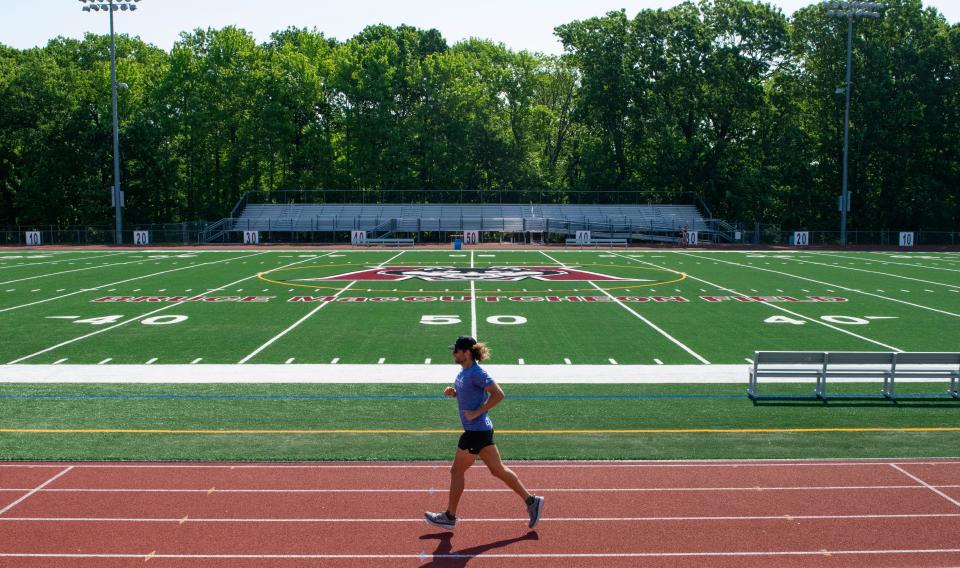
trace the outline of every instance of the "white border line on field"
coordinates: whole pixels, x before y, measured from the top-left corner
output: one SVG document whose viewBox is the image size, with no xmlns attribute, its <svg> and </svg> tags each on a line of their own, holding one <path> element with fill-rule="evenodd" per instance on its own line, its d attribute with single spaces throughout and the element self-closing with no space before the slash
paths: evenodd
<svg viewBox="0 0 960 568">
<path fill-rule="evenodd" d="M 261 383 L 284 384 L 449 384 L 456 371 L 455 365 L 421 364 L 278 364 L 234 364 L 70 365 L 9 364 L 0 366 L 0 383 L 77 383 L 158 384 Z M 745 364 L 704 366 L 700 364 L 680 365 L 560 365 L 489 365 L 484 368 L 501 384 L 742 384 L 746 387 L 749 366 Z M 813 379 L 766 379 L 770 383 L 814 383 Z M 869 383 L 864 379 L 831 379 L 838 383 Z M 930 383 L 928 379 L 897 379 L 903 382 Z"/>
<path fill-rule="evenodd" d="M 0 270 L 29 267 L 67 262 L 74 260 L 81 260 L 79 257 L 72 257 L 63 259 L 33 263 L 28 262 L 7 266 L 0 267 Z M 89 260 L 131 253 L 135 251 L 123 251 L 99 256 L 83 258 L 83 260 Z M 51 251 L 43 254 L 55 254 L 59 251 Z M 100 252 L 102 251 L 74 251 L 76 252 Z M 64 254 L 72 254 L 73 251 L 69 251 Z M 6 258 L 0 254 L 0 260 Z"/>
</svg>

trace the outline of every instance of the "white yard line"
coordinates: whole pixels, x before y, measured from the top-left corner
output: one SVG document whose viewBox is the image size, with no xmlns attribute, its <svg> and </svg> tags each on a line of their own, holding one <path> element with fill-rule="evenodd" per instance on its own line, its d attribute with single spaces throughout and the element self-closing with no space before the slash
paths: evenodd
<svg viewBox="0 0 960 568">
<path fill-rule="evenodd" d="M 50 261 L 38 262 L 34 263 L 28 262 L 18 264 L 4 267 L 0 267 L 0 270 L 26 267 L 30 267 L 49 264 L 53 264 L 81 260 L 89 260 L 99 258 L 103 258 L 125 254 L 129 254 L 134 251 L 124 251 L 109 254 L 86 258 L 72 257 L 66 259 Z M 0 260 L 2 260 L 4 256 L 0 256 Z M 71 254 L 73 251 L 66 254 Z"/>
<path fill-rule="evenodd" d="M 901 275 L 881 272 L 877 271 L 834 264 L 815 262 L 791 257 L 790 261 L 805 264 L 809 264 L 845 270 L 855 271 L 903 279 L 958 289 L 960 289 L 960 286 L 956 285 L 910 277 Z"/>
<path fill-rule="evenodd" d="M 793 311 L 770 302 L 761 302 L 765 305 L 773 309 L 787 313 L 799 318 L 812 322 L 859 339 L 885 348 L 893 351 L 902 352 L 902 350 L 898 348 L 835 326 L 823 321 Z M 716 289 L 722 290 L 741 297 L 750 297 L 747 295 L 739 292 L 733 289 L 722 286 L 686 273 L 688 278 L 701 282 Z M 633 261 L 665 270 L 671 270 L 662 266 L 652 263 L 631 258 L 626 256 L 620 255 Z"/>
<path fill-rule="evenodd" d="M 282 331 L 268 340 L 238 362 L 240 365 L 244 364 L 268 347 L 304 322 L 317 312 L 335 301 L 342 294 L 354 285 L 357 281 L 352 281 L 333 295 L 329 301 L 323 302 L 312 310 Z"/>
<path fill-rule="evenodd" d="M 960 502 L 914 475 L 905 470 L 900 466 L 891 463 L 890 466 L 895 469 L 914 480 L 922 486 L 932 491 L 945 499 L 954 505 L 960 508 Z"/>
<path fill-rule="evenodd" d="M 123 262 L 113 263 L 74 269 L 39 275 L 1 282 L 0 285 L 3 285 L 30 280 L 71 273 L 80 271 L 84 271 L 115 267 L 130 264 L 142 263 L 143 259 Z"/>
<path fill-rule="evenodd" d="M 20 503 L 22 502 L 65 474 L 72 470 L 75 466 L 69 466 L 64 469 L 52 477 L 46 480 L 46 481 L 18 499 L 0 510 L 0 517 L 4 514 Z"/>
<path fill-rule="evenodd" d="M 478 335 L 477 324 L 476 295 L 475 281 L 471 278 L 470 282 L 471 304 L 471 335 L 475 340 L 479 341 Z M 474 253 L 472 249 L 470 252 L 470 268 L 474 268 Z"/>
<path fill-rule="evenodd" d="M 591 280 L 589 284 L 601 292 L 624 309 L 642 321 L 647 325 L 667 339 L 685 351 L 703 364 L 709 365 L 711 363 L 699 354 L 648 319 L 631 308 Z M 555 263 L 564 268 L 569 267 L 551 256 L 541 250 L 539 252 Z"/>
<path fill-rule="evenodd" d="M 688 253 L 677 253 L 695 258 L 706 259 L 734 266 L 773 273 L 792 278 L 813 282 L 818 284 L 851 292 L 865 295 L 892 302 L 898 303 L 925 310 L 960 318 L 960 314 L 934 308 L 865 291 L 848 287 L 833 283 L 825 282 L 810 278 L 766 268 L 745 264 L 695 255 Z"/>
<path fill-rule="evenodd" d="M 316 313 L 328 305 L 336 301 L 337 298 L 352 287 L 358 281 L 352 281 L 334 294 L 329 301 L 323 302 L 291 325 L 279 333 L 268 340 L 238 362 L 239 365 L 243 365 L 278 340 L 296 328 Z M 379 264 L 378 267 L 382 267 L 404 253 L 406 251 L 402 251 L 385 261 Z M 320 258 L 328 255 L 321 255 L 315 258 Z M 313 258 L 306 260 L 315 260 Z"/>
<path fill-rule="evenodd" d="M 89 288 L 85 288 L 77 291 L 25 304 L 0 309 L 0 313 L 6 312 L 48 302 L 68 297 L 87 292 L 94 291 L 113 286 L 133 281 L 187 269 L 198 268 L 203 266 L 225 262 L 262 254 L 265 254 L 270 251 L 264 251 L 253 254 L 203 263 L 190 265 L 149 274 L 111 283 Z"/>
<path fill-rule="evenodd" d="M 8 365 L 16 364 L 39 355 L 102 333 L 106 332 L 150 316 L 157 313 L 179 306 L 179 304 L 174 303 L 140 315 L 103 329 L 98 330 L 54 345 L 34 353 L 19 358 L 9 362 Z M 219 291 L 244 281 L 257 277 L 259 272 L 251 276 L 248 276 L 217 288 L 211 289 L 196 296 L 197 297 L 202 297 L 213 292 Z M 284 268 L 314 259 L 306 259 L 282 266 L 277 269 Z M 228 259 L 215 262 L 223 262 L 235 259 Z M 201 265 L 194 265 L 186 268 L 196 267 Z M 264 254 L 268 251 L 266 251 L 257 254 Z"/>
</svg>

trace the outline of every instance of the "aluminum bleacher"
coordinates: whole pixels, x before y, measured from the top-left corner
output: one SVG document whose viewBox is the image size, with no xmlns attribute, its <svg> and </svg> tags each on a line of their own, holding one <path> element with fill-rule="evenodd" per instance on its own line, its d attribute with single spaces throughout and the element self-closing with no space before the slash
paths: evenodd
<svg viewBox="0 0 960 568">
<path fill-rule="evenodd" d="M 648 234 L 677 232 L 682 228 L 707 234 L 714 225 L 693 205 L 626 205 L 438 204 L 247 204 L 236 218 L 221 220 L 218 234 L 229 231 L 296 232 L 312 233 L 363 230 L 379 236 L 433 232 L 456 232 L 467 230 L 507 233 L 534 232 L 568 236 L 579 230 L 592 230 L 598 236 L 639 239 Z"/>
</svg>

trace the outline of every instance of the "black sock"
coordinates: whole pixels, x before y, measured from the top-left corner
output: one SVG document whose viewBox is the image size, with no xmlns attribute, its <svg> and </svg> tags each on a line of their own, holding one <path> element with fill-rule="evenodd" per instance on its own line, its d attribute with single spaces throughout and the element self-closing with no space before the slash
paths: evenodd
<svg viewBox="0 0 960 568">
<path fill-rule="evenodd" d="M 456 517 L 449 512 L 450 511 L 445 511 L 445 514 L 449 521 L 450 520 L 456 520 Z"/>
<path fill-rule="evenodd" d="M 535 497 L 532 495 L 530 495 L 525 501 L 528 506 L 533 504 L 535 500 Z"/>
</svg>

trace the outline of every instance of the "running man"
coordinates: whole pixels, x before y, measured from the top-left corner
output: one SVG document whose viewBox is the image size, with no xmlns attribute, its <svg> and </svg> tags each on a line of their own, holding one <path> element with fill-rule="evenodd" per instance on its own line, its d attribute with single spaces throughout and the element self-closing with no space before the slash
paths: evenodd
<svg viewBox="0 0 960 568">
<path fill-rule="evenodd" d="M 427 512 L 424 516 L 427 524 L 449 530 L 454 528 L 458 520 L 456 515 L 458 504 L 465 487 L 465 473 L 479 456 L 487 466 L 491 474 L 501 480 L 524 500 L 529 517 L 529 529 L 537 525 L 543 508 L 544 498 L 530 494 L 513 471 L 503 465 L 499 451 L 493 440 L 494 428 L 487 413 L 506 397 L 501 388 L 477 363 L 489 358 L 489 350 L 483 343 L 479 343 L 472 337 L 460 336 L 451 347 L 454 360 L 463 368 L 456 378 L 454 387 L 446 387 L 444 395 L 457 398 L 461 421 L 465 431 L 461 436 L 452 466 L 448 505 L 445 512 Z"/>
</svg>

